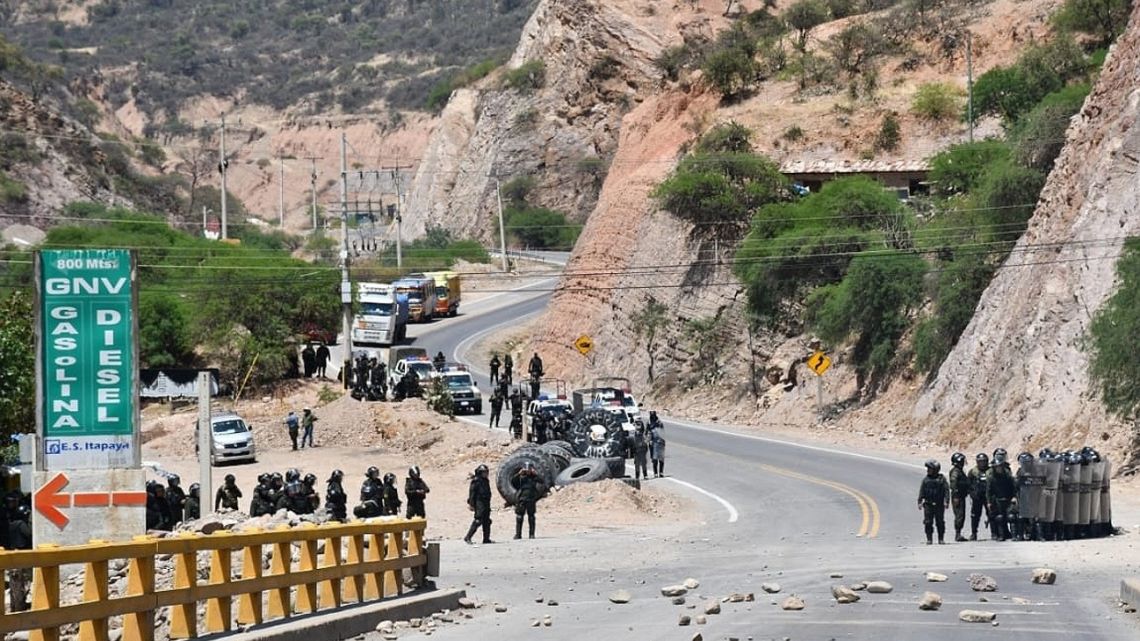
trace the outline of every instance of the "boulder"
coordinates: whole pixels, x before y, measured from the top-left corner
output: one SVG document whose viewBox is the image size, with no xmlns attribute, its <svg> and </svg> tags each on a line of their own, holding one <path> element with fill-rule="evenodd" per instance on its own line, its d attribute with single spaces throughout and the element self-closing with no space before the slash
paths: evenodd
<svg viewBox="0 0 1140 641">
<path fill-rule="evenodd" d="M 928 582 L 946 582 L 948 579 L 947 575 L 935 572 L 925 572 L 925 580 Z"/>
<path fill-rule="evenodd" d="M 683 586 L 688 590 L 694 590 L 700 587 L 700 582 L 694 578 L 688 578 L 683 582 Z"/>
<path fill-rule="evenodd" d="M 839 585 L 834 585 L 831 589 L 832 596 L 839 604 L 847 604 L 856 602 L 860 600 L 860 596 L 856 592 L 845 586 Z"/>
<path fill-rule="evenodd" d="M 889 582 L 883 581 L 872 581 L 866 584 L 866 589 L 868 593 L 879 594 L 885 594 L 893 592 L 893 587 Z"/>
<path fill-rule="evenodd" d="M 684 605 L 686 601 L 685 596 L 680 596 L 672 598 L 671 603 L 674 605 Z"/>
<path fill-rule="evenodd" d="M 383 620 L 378 623 L 375 627 L 375 631 L 382 634 L 388 634 L 394 631 L 394 622 L 390 620 Z"/>
<path fill-rule="evenodd" d="M 858 582 L 848 586 L 851 590 L 856 591 L 862 591 L 866 589 L 868 584 L 865 582 Z"/>
<path fill-rule="evenodd" d="M 804 609 L 806 605 L 803 599 L 797 596 L 793 595 L 786 598 L 781 604 L 781 608 L 786 611 L 800 611 Z"/>
<path fill-rule="evenodd" d="M 980 592 L 992 592 L 997 590 L 997 584 L 995 579 L 989 576 L 978 573 L 969 575 L 968 580 L 973 591 Z"/>
<path fill-rule="evenodd" d="M 1056 582 L 1057 575 L 1055 570 L 1047 568 L 1035 568 L 1032 573 L 1031 582 L 1035 584 L 1052 585 Z"/>
<path fill-rule="evenodd" d="M 943 600 L 939 594 L 927 591 L 922 596 L 919 603 L 919 609 L 926 611 L 934 611 L 940 609 Z"/>
<path fill-rule="evenodd" d="M 690 625 L 691 621 L 691 617 L 687 615 L 682 615 L 679 617 L 678 624 L 680 626 L 686 626 Z"/>
<path fill-rule="evenodd" d="M 993 622 L 996 618 L 996 613 L 988 611 L 976 610 L 962 610 L 959 614 L 959 620 L 971 623 L 988 623 Z"/>
<path fill-rule="evenodd" d="M 721 606 L 719 602 L 715 601 L 711 601 L 705 605 L 704 613 L 708 615 L 719 614 L 721 613 Z"/>
<path fill-rule="evenodd" d="M 610 602 L 617 604 L 622 604 L 629 603 L 633 596 L 627 590 L 618 590 L 611 593 L 608 598 L 609 598 Z"/>
<path fill-rule="evenodd" d="M 703 625 L 707 623 L 707 617 L 704 615 L 699 615 L 695 617 L 695 623 L 699 625 Z"/>
<path fill-rule="evenodd" d="M 463 609 L 472 609 L 477 607 L 477 604 L 475 600 L 469 597 L 461 597 L 458 601 L 459 607 Z"/>
<path fill-rule="evenodd" d="M 764 592 L 772 594 L 779 593 L 782 589 L 779 583 L 772 582 L 762 583 L 761 588 Z"/>
<path fill-rule="evenodd" d="M 669 586 L 661 587 L 661 594 L 666 597 L 676 597 L 685 595 L 689 590 L 682 585 L 673 585 Z"/>
</svg>

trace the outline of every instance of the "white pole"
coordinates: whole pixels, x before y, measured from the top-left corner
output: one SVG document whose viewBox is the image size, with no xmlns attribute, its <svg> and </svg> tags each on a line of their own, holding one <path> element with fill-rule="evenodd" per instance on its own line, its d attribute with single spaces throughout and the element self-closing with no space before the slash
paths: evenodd
<svg viewBox="0 0 1140 641">
<path fill-rule="evenodd" d="M 492 177 L 496 185 L 496 189 L 498 213 L 498 218 L 500 234 L 500 245 L 502 260 L 502 269 L 505 273 L 509 271 L 509 266 L 505 241 L 505 229 L 504 222 L 500 180 L 496 177 Z"/>
<path fill-rule="evenodd" d="M 347 141 L 346 136 L 342 131 L 341 138 L 341 206 L 342 246 L 341 254 L 342 262 L 342 282 L 341 286 L 343 347 L 342 378 L 344 389 L 349 388 L 349 380 L 351 372 L 352 356 L 352 341 L 351 336 L 352 314 L 352 296 L 349 266 L 348 219 L 347 188 Z"/>
<path fill-rule="evenodd" d="M 223 240 L 228 238 L 227 203 L 227 174 L 226 176 L 228 162 L 226 157 L 225 142 L 225 115 L 224 112 L 221 116 L 220 150 L 221 194 L 221 227 L 220 236 Z"/>
<path fill-rule="evenodd" d="M 279 202 L 279 226 L 282 230 L 284 227 L 284 172 L 283 157 L 279 155 L 279 178 L 278 182 Z"/>
<path fill-rule="evenodd" d="M 198 455 L 200 470 L 200 504 L 212 507 L 213 494 L 212 489 L 212 472 L 210 460 L 212 449 L 211 398 L 211 390 L 212 376 L 208 371 L 199 371 L 198 384 L 199 393 L 198 408 Z M 204 509 L 200 511 L 203 515 L 213 511 L 208 509 Z"/>
<path fill-rule="evenodd" d="M 312 202 L 311 206 L 312 210 L 312 222 L 313 230 L 318 229 L 317 211 L 318 207 L 317 202 L 317 194 L 316 185 L 317 173 L 315 159 L 317 158 L 311 158 L 312 167 L 311 168 L 311 198 Z"/>
</svg>

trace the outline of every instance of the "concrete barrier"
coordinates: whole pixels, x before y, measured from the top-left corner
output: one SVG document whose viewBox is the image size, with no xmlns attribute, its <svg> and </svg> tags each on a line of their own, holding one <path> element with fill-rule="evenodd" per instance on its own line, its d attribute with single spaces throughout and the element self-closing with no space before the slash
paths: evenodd
<svg viewBox="0 0 1140 641">
<path fill-rule="evenodd" d="M 1120 595 L 1121 601 L 1130 605 L 1140 607 L 1140 578 L 1126 578 L 1121 580 Z"/>
</svg>

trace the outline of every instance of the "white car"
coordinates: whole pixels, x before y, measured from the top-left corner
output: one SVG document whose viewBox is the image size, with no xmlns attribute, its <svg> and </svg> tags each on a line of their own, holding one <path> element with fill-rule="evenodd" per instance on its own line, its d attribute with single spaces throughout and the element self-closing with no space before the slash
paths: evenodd
<svg viewBox="0 0 1140 641">
<path fill-rule="evenodd" d="M 211 417 L 211 446 L 209 455 L 211 465 L 216 465 L 220 462 L 241 461 L 256 462 L 256 449 L 252 430 L 240 416 L 233 412 L 218 413 Z M 195 450 L 198 451 L 198 429 L 196 426 L 195 439 Z"/>
<path fill-rule="evenodd" d="M 390 389 L 394 389 L 406 372 L 410 370 L 414 372 L 418 378 L 421 388 L 427 388 L 435 369 L 430 359 L 424 358 L 413 357 L 400 360 L 389 370 L 389 381 Z"/>
<path fill-rule="evenodd" d="M 449 370 L 439 374 L 452 397 L 456 413 L 463 413 L 482 414 L 482 395 L 476 383 L 469 373 L 465 371 Z"/>
</svg>

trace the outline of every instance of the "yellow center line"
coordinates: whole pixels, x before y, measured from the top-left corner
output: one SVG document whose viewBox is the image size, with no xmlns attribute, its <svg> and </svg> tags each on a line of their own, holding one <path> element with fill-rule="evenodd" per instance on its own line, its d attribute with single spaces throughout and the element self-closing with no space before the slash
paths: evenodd
<svg viewBox="0 0 1140 641">
<path fill-rule="evenodd" d="M 839 491 L 854 498 L 859 506 L 861 513 L 861 526 L 856 536 L 870 538 L 875 538 L 879 531 L 881 523 L 881 516 L 876 501 L 869 495 L 852 487 L 833 481 L 766 464 L 760 464 L 759 467 L 767 471 L 787 477 L 794 478 Z"/>
</svg>

